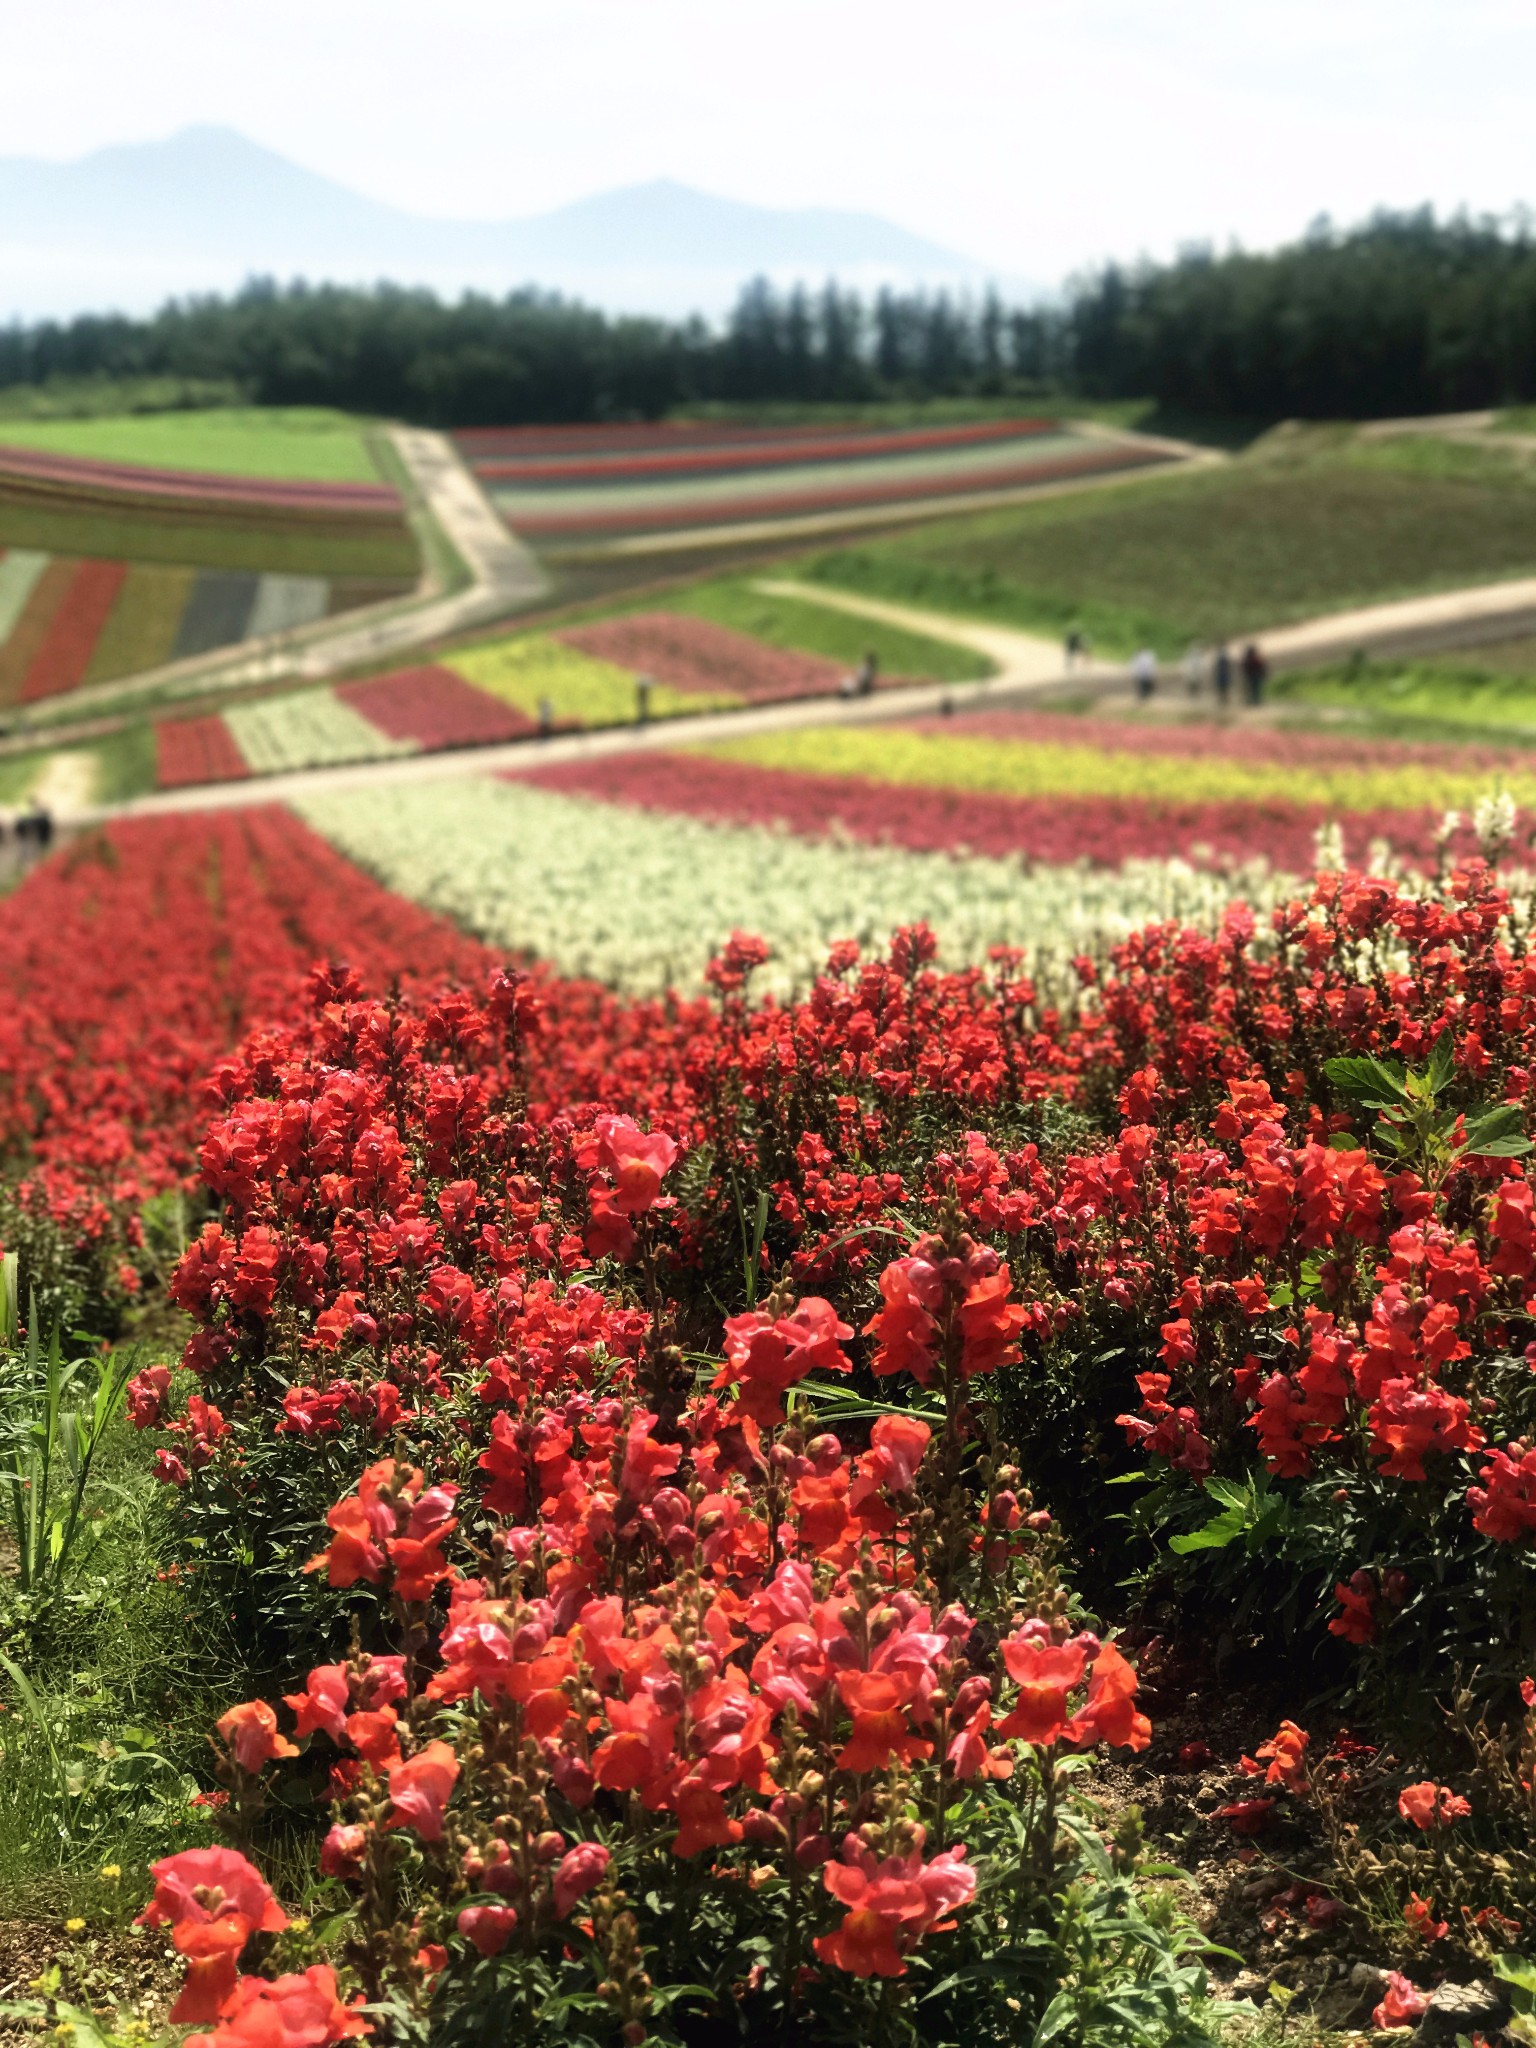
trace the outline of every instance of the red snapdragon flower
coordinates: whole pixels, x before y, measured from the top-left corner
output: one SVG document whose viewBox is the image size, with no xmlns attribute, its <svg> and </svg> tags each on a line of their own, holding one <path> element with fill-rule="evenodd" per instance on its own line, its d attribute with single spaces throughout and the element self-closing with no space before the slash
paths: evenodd
<svg viewBox="0 0 1536 2048">
<path fill-rule="evenodd" d="M 1423 1832 L 1450 1825 L 1471 1813 L 1470 1803 L 1447 1786 L 1437 1786 L 1431 1781 L 1423 1781 L 1406 1787 L 1398 1797 L 1398 1812 Z"/>
</svg>

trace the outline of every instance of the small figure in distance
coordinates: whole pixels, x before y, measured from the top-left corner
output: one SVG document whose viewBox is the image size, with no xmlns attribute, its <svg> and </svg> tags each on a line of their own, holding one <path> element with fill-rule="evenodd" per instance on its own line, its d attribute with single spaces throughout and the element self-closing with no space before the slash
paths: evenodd
<svg viewBox="0 0 1536 2048">
<path fill-rule="evenodd" d="M 1225 710 L 1229 704 L 1233 675 L 1233 664 L 1229 649 L 1223 641 L 1217 648 L 1213 666 L 1213 681 L 1218 708 Z"/>
<path fill-rule="evenodd" d="M 34 804 L 34 810 L 36 838 L 40 852 L 46 852 L 51 844 L 54 832 L 54 823 L 50 809 L 40 804 Z"/>
<path fill-rule="evenodd" d="M 1207 663 L 1206 650 L 1200 643 L 1194 642 L 1189 647 L 1184 658 L 1183 667 L 1187 694 L 1192 699 L 1200 698 L 1203 690 Z"/>
<path fill-rule="evenodd" d="M 1247 702 L 1252 708 L 1262 705 L 1265 683 L 1267 679 L 1268 665 L 1257 644 L 1249 641 L 1244 650 L 1241 663 Z"/>
<path fill-rule="evenodd" d="M 650 721 L 651 711 L 652 678 L 647 675 L 641 674 L 635 677 L 637 704 L 637 723 L 644 725 Z"/>
<path fill-rule="evenodd" d="M 539 697 L 537 712 L 539 737 L 548 739 L 553 733 L 555 721 L 555 711 L 552 699 L 546 695 Z"/>
<path fill-rule="evenodd" d="M 1150 647 L 1144 647 L 1134 657 L 1131 666 L 1131 673 L 1138 700 L 1145 702 L 1153 696 L 1156 690 L 1158 678 L 1158 663 L 1156 654 Z"/>
<path fill-rule="evenodd" d="M 1064 658 L 1065 672 L 1070 675 L 1085 658 L 1086 646 L 1084 636 L 1079 628 L 1073 627 L 1066 633 L 1064 641 Z"/>
<path fill-rule="evenodd" d="M 854 671 L 846 671 L 839 680 L 839 696 L 846 700 L 851 700 L 858 694 L 859 684 L 858 674 Z"/>
<path fill-rule="evenodd" d="M 860 696 L 868 696 L 874 693 L 878 671 L 878 657 L 875 651 L 869 650 L 865 655 L 858 670 L 856 680 L 856 694 Z"/>
</svg>

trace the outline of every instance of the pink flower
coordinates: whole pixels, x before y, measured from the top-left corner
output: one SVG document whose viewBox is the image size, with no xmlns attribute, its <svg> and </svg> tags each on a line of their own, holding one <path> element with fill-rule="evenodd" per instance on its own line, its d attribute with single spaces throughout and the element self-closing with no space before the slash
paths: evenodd
<svg viewBox="0 0 1536 2048">
<path fill-rule="evenodd" d="M 1397 2027 L 1413 2022 L 1422 2016 L 1428 2005 L 1427 1997 L 1404 1976 L 1397 1972 L 1388 1972 L 1385 1995 L 1372 2014 L 1373 2026 L 1382 2029 Z"/>
<path fill-rule="evenodd" d="M 250 1931 L 279 1932 L 289 1924 L 269 1886 L 248 1859 L 235 1850 L 219 1847 L 187 1850 L 152 1864 L 155 1892 L 139 1918 L 142 1925 L 159 1926 L 211 1921 L 228 1915 L 242 1918 Z"/>
<path fill-rule="evenodd" d="M 562 1918 L 568 1915 L 573 1905 L 602 1881 L 611 1861 L 610 1851 L 600 1843 L 588 1841 L 577 1844 L 564 1855 L 554 1873 L 553 1892 L 557 1915 Z"/>
<path fill-rule="evenodd" d="M 390 1798 L 397 1817 L 396 1824 L 410 1824 L 424 1841 L 435 1842 L 442 1838 L 444 1809 L 460 1774 L 460 1765 L 448 1743 L 435 1739 L 414 1756 L 388 1765 Z"/>
<path fill-rule="evenodd" d="M 674 1140 L 662 1132 L 643 1133 L 630 1117 L 605 1114 L 597 1119 L 594 1128 L 598 1141 L 600 1163 L 613 1179 L 612 1206 L 627 1217 L 648 1212 L 660 1193 L 662 1179 L 678 1158 L 679 1148 Z"/>
<path fill-rule="evenodd" d="M 323 1665 L 310 1670 L 303 1694 L 285 1695 L 285 1704 L 296 1714 L 295 1735 L 301 1738 L 318 1727 L 339 1743 L 344 1735 L 350 1683 L 343 1665 Z"/>
<path fill-rule="evenodd" d="M 518 1915 L 512 1906 L 488 1904 L 463 1908 L 457 1916 L 457 1928 L 485 1958 L 504 1951 L 516 1925 Z"/>
</svg>

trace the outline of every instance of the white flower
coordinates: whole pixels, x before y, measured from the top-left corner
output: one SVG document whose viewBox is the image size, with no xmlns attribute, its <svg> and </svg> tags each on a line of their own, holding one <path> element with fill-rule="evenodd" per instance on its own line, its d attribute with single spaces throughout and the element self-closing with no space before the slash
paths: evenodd
<svg viewBox="0 0 1536 2048">
<path fill-rule="evenodd" d="M 387 885 L 449 916 L 489 942 L 633 993 L 698 989 L 708 959 L 735 927 L 760 933 L 774 950 L 753 989 L 787 995 L 808 988 L 836 940 L 853 937 L 869 952 L 884 947 L 895 928 L 926 920 L 938 935 L 942 965 L 981 964 L 994 944 L 1018 945 L 1044 1004 L 1075 1007 L 1080 986 L 1070 963 L 1076 954 L 1104 960 L 1112 947 L 1144 924 L 1170 920 L 1213 931 L 1229 901 L 1243 899 L 1260 915 L 1297 892 L 1297 881 L 1256 864 L 1239 874 L 1201 873 L 1180 860 L 1128 862 L 1119 870 L 1042 865 L 792 837 L 781 830 L 711 824 L 692 817 L 651 813 L 514 783 L 475 779 L 316 794 L 295 803 L 304 819 Z"/>
</svg>

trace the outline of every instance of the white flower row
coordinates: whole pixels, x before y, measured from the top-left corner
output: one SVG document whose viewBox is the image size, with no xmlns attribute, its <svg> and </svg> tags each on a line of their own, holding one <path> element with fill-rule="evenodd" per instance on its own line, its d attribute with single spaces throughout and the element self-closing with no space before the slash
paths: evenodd
<svg viewBox="0 0 1536 2048">
<path fill-rule="evenodd" d="M 329 689 L 309 689 L 233 707 L 224 713 L 225 722 L 253 775 L 348 763 L 420 751 L 417 742 L 392 739 Z"/>
<path fill-rule="evenodd" d="M 945 965 L 980 963 L 996 943 L 1020 946 L 1045 1000 L 1067 1005 L 1075 999 L 1074 955 L 1100 957 L 1135 928 L 1167 918 L 1210 929 L 1236 896 L 1261 913 L 1297 885 L 1258 864 L 1237 877 L 1198 871 L 1180 860 L 1137 860 L 1116 871 L 913 852 L 882 846 L 797 839 L 779 830 L 723 825 L 641 811 L 511 783 L 458 780 L 306 797 L 295 806 L 309 823 L 389 887 L 448 916 L 491 943 L 632 993 L 696 989 L 707 960 L 735 928 L 757 933 L 770 941 L 775 957 L 753 984 L 785 995 L 808 987 L 835 941 L 851 937 L 870 950 L 882 948 L 895 928 L 925 920 L 938 935 Z"/>
</svg>

